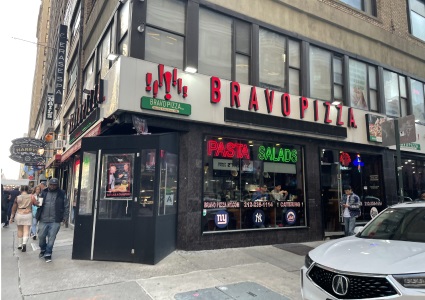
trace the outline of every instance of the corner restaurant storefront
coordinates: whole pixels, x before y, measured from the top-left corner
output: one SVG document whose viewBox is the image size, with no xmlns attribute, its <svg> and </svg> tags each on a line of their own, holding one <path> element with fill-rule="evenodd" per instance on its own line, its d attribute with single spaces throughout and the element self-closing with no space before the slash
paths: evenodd
<svg viewBox="0 0 425 300">
<path fill-rule="evenodd" d="M 211 249 L 320 240 L 327 231 L 342 231 L 337 202 L 343 184 L 351 184 L 355 192 L 367 200 L 368 209 L 376 205 L 378 210 L 396 200 L 396 177 L 394 173 L 394 153 L 374 142 L 369 142 L 365 111 L 294 95 L 290 95 L 199 74 L 189 74 L 177 69 L 127 57 L 120 57 L 104 78 L 104 101 L 96 109 L 98 117 L 87 131 L 95 137 L 81 138 L 81 148 L 76 159 L 65 152 L 64 156 L 72 162 L 76 201 L 73 258 L 124 261 L 154 264 L 176 249 L 193 250 Z M 271 198 L 253 202 L 254 193 L 265 184 L 269 192 L 279 183 L 289 196 L 278 201 Z"/>
</svg>

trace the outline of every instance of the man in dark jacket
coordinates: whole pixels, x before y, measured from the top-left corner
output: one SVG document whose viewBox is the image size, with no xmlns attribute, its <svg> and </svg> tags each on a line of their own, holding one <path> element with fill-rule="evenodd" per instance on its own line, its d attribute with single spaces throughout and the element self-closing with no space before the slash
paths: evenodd
<svg viewBox="0 0 425 300">
<path fill-rule="evenodd" d="M 39 223 L 38 232 L 40 251 L 39 258 L 45 257 L 44 258 L 46 262 L 52 262 L 52 252 L 56 236 L 60 228 L 61 223 L 68 219 L 69 205 L 65 192 L 58 187 L 59 183 L 58 178 L 53 178 L 49 180 L 48 188 L 42 191 L 40 198 L 42 199 L 39 208 L 42 212 L 37 214 Z"/>
<path fill-rule="evenodd" d="M 10 194 L 9 198 L 7 202 L 7 219 L 3 227 L 6 228 L 9 226 L 9 221 L 11 217 L 12 209 L 16 197 L 20 195 L 19 187 L 16 187 L 15 189 L 10 192 Z"/>
</svg>

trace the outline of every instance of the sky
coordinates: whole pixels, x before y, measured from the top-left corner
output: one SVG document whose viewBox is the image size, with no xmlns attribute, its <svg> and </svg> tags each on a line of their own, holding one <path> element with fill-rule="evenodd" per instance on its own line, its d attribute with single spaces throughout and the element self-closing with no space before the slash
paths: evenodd
<svg viewBox="0 0 425 300">
<path fill-rule="evenodd" d="M 37 45 L 32 43 L 37 43 L 36 33 L 38 16 L 41 0 L 17 0 L 13 1 L 2 1 L 2 9 L 3 13 L 0 19 L 0 42 L 1 40 L 0 53 L 1 60 L 0 67 L 1 72 L 0 83 L 0 93 L 1 97 L 0 102 L 0 166 L 4 177 L 8 179 L 19 179 L 19 174 L 20 164 L 10 159 L 10 147 L 13 139 L 24 137 L 28 132 L 29 119 L 31 102 L 33 81 L 35 66 Z M 29 42 L 13 39 L 16 38 L 29 41 Z"/>
</svg>

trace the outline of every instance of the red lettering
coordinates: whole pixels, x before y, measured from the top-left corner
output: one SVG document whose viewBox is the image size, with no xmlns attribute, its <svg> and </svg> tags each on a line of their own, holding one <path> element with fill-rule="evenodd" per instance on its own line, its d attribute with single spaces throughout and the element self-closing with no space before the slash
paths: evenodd
<svg viewBox="0 0 425 300">
<path fill-rule="evenodd" d="M 258 101 L 256 91 L 256 89 L 254 85 L 251 89 L 249 104 L 248 110 L 252 110 L 252 108 L 254 108 L 256 112 L 259 108 L 258 105 Z"/>
<path fill-rule="evenodd" d="M 308 107 L 308 99 L 305 97 L 301 97 L 300 100 L 300 118 L 303 119 L 304 119 L 305 115 L 305 111 Z"/>
<path fill-rule="evenodd" d="M 357 127 L 354 117 L 354 113 L 353 108 L 350 107 L 348 111 L 348 126 L 350 127 L 357 128 Z"/>
<path fill-rule="evenodd" d="M 225 147 L 226 148 L 226 152 L 225 150 L 224 156 L 229 158 L 234 157 L 235 153 L 235 143 L 229 142 L 228 142 Z"/>
<path fill-rule="evenodd" d="M 217 142 L 213 140 L 209 140 L 207 143 L 207 150 L 208 156 L 212 156 L 213 151 L 217 150 L 218 148 L 218 144 Z"/>
<path fill-rule="evenodd" d="M 210 80 L 211 91 L 210 100 L 211 103 L 216 103 L 220 102 L 221 98 L 221 94 L 220 90 L 221 86 L 221 82 L 219 78 L 212 76 Z"/>
<path fill-rule="evenodd" d="M 337 111 L 337 121 L 336 125 L 340 126 L 344 125 L 344 122 L 341 121 L 342 115 L 342 108 L 343 108 L 342 104 L 338 104 L 340 105 L 336 105 Z"/>
<path fill-rule="evenodd" d="M 240 101 L 239 97 L 240 91 L 240 86 L 238 82 L 231 82 L 230 89 L 231 89 L 230 94 L 231 92 L 231 107 L 233 107 L 236 105 L 237 108 L 241 107 L 240 106 Z"/>
<path fill-rule="evenodd" d="M 163 85 L 163 79 L 164 69 L 164 65 L 160 64 L 158 66 L 158 78 L 159 82 L 158 83 L 159 87 L 162 87 Z"/>
<path fill-rule="evenodd" d="M 320 102 L 317 100 L 316 100 L 314 102 L 314 120 L 317 121 L 319 120 L 318 103 Z"/>
<path fill-rule="evenodd" d="M 329 102 L 324 102 L 323 105 L 326 109 L 324 110 L 326 110 L 325 114 L 324 123 L 329 123 L 333 122 L 329 119 L 330 115 L 330 109 L 331 103 Z"/>
<path fill-rule="evenodd" d="M 281 97 L 281 105 L 282 115 L 286 117 L 290 115 L 290 95 L 288 93 L 284 93 Z"/>
<path fill-rule="evenodd" d="M 250 159 L 250 153 L 248 145 L 246 144 L 231 142 L 226 143 L 224 142 L 218 142 L 214 140 L 209 140 L 207 143 L 207 155 L 217 157 L 233 158 L 244 159 Z"/>
<path fill-rule="evenodd" d="M 267 89 L 264 90 L 266 101 L 267 109 L 268 113 L 271 113 L 273 108 L 274 95 L 274 91 L 269 92 L 269 90 Z"/>
</svg>

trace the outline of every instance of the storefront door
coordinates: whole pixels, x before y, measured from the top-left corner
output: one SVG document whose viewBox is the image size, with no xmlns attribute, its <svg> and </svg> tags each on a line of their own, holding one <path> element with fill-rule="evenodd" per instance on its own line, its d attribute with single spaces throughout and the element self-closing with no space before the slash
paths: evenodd
<svg viewBox="0 0 425 300">
<path fill-rule="evenodd" d="M 340 150 L 335 150 L 321 149 L 321 189 L 323 216 L 323 225 L 325 237 L 341 236 L 344 232 L 342 213 L 340 203 L 343 193 L 343 185 L 350 185 L 354 193 L 359 196 L 362 203 L 361 210 L 361 214 L 356 220 L 356 225 L 363 225 L 384 208 L 386 203 L 384 197 L 382 163 L 381 156 L 354 152 L 347 152 Z"/>
<path fill-rule="evenodd" d="M 176 150 L 178 143 L 174 142 L 175 135 L 169 136 L 165 135 L 153 136 L 99 137 L 83 139 L 78 198 L 75 223 L 73 258 L 80 259 L 101 260 L 131 262 L 154 263 L 175 249 L 176 210 L 177 204 L 177 155 Z M 158 243 L 158 234 L 163 235 Z"/>
</svg>

